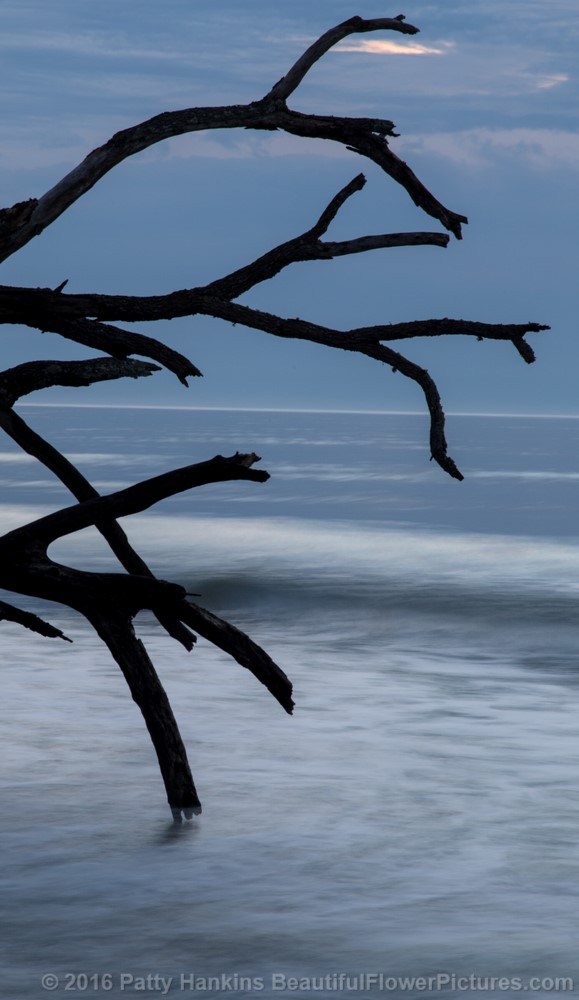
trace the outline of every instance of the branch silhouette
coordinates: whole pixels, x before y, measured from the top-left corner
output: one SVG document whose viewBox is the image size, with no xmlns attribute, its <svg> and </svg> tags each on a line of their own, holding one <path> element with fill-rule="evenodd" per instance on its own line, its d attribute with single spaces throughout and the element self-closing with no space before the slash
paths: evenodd
<svg viewBox="0 0 579 1000">
<path fill-rule="evenodd" d="M 287 103 L 317 62 L 349 35 L 388 31 L 411 37 L 419 31 L 402 16 L 378 18 L 353 17 L 327 30 L 303 52 L 266 94 L 249 103 L 168 111 L 119 131 L 94 150 L 39 198 L 31 198 L 0 210 L 0 262 L 7 259 L 40 235 L 112 170 L 136 154 L 178 135 L 218 129 L 274 131 L 337 143 L 375 165 L 398 184 L 418 207 L 447 230 L 364 234 L 336 241 L 325 237 L 344 205 L 366 186 L 361 172 L 332 196 L 309 229 L 280 243 L 241 267 L 202 286 L 153 295 L 105 294 L 66 291 L 67 279 L 56 288 L 0 286 L 0 323 L 52 334 L 106 355 L 82 361 L 32 360 L 0 373 L 0 427 L 21 449 L 49 469 L 77 501 L 7 533 L 0 539 L 0 587 L 10 592 L 64 605 L 82 613 L 104 642 L 123 673 L 155 746 L 171 812 L 177 822 L 201 812 L 201 805 L 178 726 L 162 683 L 133 624 L 142 609 L 152 609 L 160 626 L 189 652 L 199 634 L 233 658 L 265 686 L 288 714 L 294 710 L 292 686 L 284 671 L 245 632 L 194 602 L 180 585 L 157 578 L 132 544 L 117 519 L 143 511 L 169 496 L 206 485 L 236 481 L 263 485 L 269 473 L 255 467 L 260 458 L 252 451 L 182 466 L 102 497 L 71 460 L 28 424 L 14 408 L 23 396 L 54 386 L 85 386 L 114 379 L 149 377 L 164 367 L 183 383 L 202 374 L 192 360 L 155 338 L 117 325 L 203 316 L 288 339 L 303 340 L 371 358 L 414 382 L 422 391 L 430 417 L 430 455 L 453 479 L 463 479 L 447 448 L 444 411 L 436 382 L 428 371 L 389 346 L 393 342 L 425 337 L 466 336 L 511 343 L 528 364 L 535 355 L 525 336 L 550 329 L 538 322 L 498 324 L 450 318 L 424 319 L 339 330 L 303 319 L 282 317 L 236 300 L 295 264 L 412 246 L 447 247 L 450 233 L 460 240 L 467 217 L 444 206 L 390 146 L 399 135 L 390 119 L 297 112 Z M 48 551 L 53 541 L 91 526 L 96 527 L 120 563 L 120 573 L 98 573 L 75 569 L 52 560 Z M 63 632 L 37 615 L 1 601 L 0 619 L 18 623 L 38 636 L 67 639 Z"/>
</svg>

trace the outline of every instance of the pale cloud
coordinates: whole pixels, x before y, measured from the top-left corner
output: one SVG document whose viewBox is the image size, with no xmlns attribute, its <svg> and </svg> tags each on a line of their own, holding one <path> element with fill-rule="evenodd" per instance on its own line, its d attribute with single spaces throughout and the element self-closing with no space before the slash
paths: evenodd
<svg viewBox="0 0 579 1000">
<path fill-rule="evenodd" d="M 340 144 L 322 139 L 304 139 L 280 132 L 265 136 L 258 135 L 240 139 L 231 137 L 220 140 L 210 135 L 199 133 L 181 136 L 164 144 L 165 152 L 160 149 L 158 155 L 163 155 L 178 159 L 196 158 L 231 159 L 254 159 L 266 157 L 285 157 L 300 156 L 334 158 L 347 158 L 352 155 Z"/>
<path fill-rule="evenodd" d="M 244 130 L 233 130 L 184 134 L 153 146 L 141 154 L 141 161 L 159 161 L 191 159 L 236 160 L 303 156 L 329 158 L 347 158 L 352 156 L 341 144 L 321 139 L 305 139 L 280 132 L 269 134 L 251 133 Z M 89 151 L 100 145 L 122 126 L 122 121 L 109 118 L 92 122 L 90 127 L 72 121 L 66 135 L 60 132 L 56 142 L 54 129 L 40 121 L 33 123 L 31 128 L 0 127 L 0 171 L 4 169 L 25 171 L 59 167 L 63 174 L 83 160 Z"/>
<path fill-rule="evenodd" d="M 538 79 L 536 83 L 537 89 L 550 89 L 561 84 L 569 81 L 569 76 L 565 74 L 559 73 L 543 77 Z"/>
<path fill-rule="evenodd" d="M 525 68 L 518 71 L 512 71 L 504 75 L 507 80 L 522 81 L 522 88 L 519 88 L 524 92 L 543 90 L 549 90 L 569 82 L 570 78 L 567 74 L 560 72 L 539 72 Z"/>
<path fill-rule="evenodd" d="M 6 169 L 24 171 L 55 167 L 62 167 L 63 171 L 71 168 L 80 162 L 90 150 L 100 145 L 123 126 L 122 119 L 116 119 L 111 116 L 101 119 L 96 117 L 88 123 L 77 121 L 70 122 L 64 127 L 55 128 L 52 122 L 39 119 L 32 119 L 25 125 L 0 125 L 0 169 Z"/>
<path fill-rule="evenodd" d="M 159 148 L 154 152 L 163 159 L 168 155 L 170 159 L 180 159 L 205 158 L 222 160 L 227 159 L 250 159 L 255 156 L 255 152 L 250 141 L 246 139 L 239 140 L 221 141 L 203 133 L 195 133 L 168 140 L 163 145 L 163 149 Z"/>
<path fill-rule="evenodd" d="M 86 154 L 87 150 L 81 147 L 45 148 L 37 147 L 31 144 L 25 145 L 14 142 L 4 144 L 0 152 L 0 169 L 21 170 L 36 170 L 48 167 L 59 166 L 70 166 L 79 162 Z"/>
<path fill-rule="evenodd" d="M 439 47 L 428 46 L 414 42 L 401 43 L 397 41 L 368 39 L 352 42 L 340 42 L 332 51 L 339 52 L 353 52 L 384 55 L 408 55 L 412 56 L 431 55 L 445 55 L 453 47 L 453 43 L 447 41 L 439 43 Z"/>
<path fill-rule="evenodd" d="M 478 128 L 421 135 L 405 135 L 391 142 L 392 150 L 403 158 L 434 156 L 468 169 L 488 169 L 507 160 L 544 170 L 561 167 L 579 170 L 579 133 L 555 129 L 534 129 L 521 127 L 512 129 Z M 309 158 L 344 159 L 352 156 L 341 144 L 320 139 L 305 139 L 280 132 L 269 135 L 213 132 L 183 135 L 154 146 L 142 155 L 143 160 L 164 161 L 190 159 L 243 160 L 305 156 Z M 96 135 L 75 136 L 75 140 L 58 146 L 51 143 L 48 134 L 36 137 L 36 141 L 23 135 L 11 136 L 4 129 L 4 136 L 0 130 L 0 168 L 34 169 L 61 166 L 69 169 L 81 160 L 89 150 L 98 144 Z"/>
<path fill-rule="evenodd" d="M 39 51 L 64 53 L 76 56 L 80 55 L 113 58 L 175 61 L 175 59 L 186 59 L 186 53 L 176 52 L 174 48 L 162 49 L 158 47 L 127 45 L 117 37 L 99 32 L 89 32 L 70 33 L 51 30 L 25 33 L 6 33 L 0 39 L 0 51 Z"/>
<path fill-rule="evenodd" d="M 421 136 L 405 136 L 400 141 L 396 151 L 413 155 L 428 154 L 438 156 L 468 168 L 487 168 L 506 158 L 528 166 L 546 170 L 556 167 L 570 168 L 579 171 L 579 133 L 555 129 L 534 129 L 521 127 L 512 129 L 499 129 L 481 128 L 449 133 L 439 133 Z"/>
</svg>

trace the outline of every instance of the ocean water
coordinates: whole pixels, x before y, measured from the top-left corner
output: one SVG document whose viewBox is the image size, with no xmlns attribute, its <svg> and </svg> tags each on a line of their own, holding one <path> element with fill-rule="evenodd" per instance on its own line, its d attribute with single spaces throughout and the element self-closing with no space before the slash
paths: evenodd
<svg viewBox="0 0 579 1000">
<path fill-rule="evenodd" d="M 0 709 L 1 995 L 9 998 L 53 996 L 350 997 L 577 995 L 579 979 L 579 420 L 568 418 L 450 416 L 450 450 L 467 478 L 458 484 L 429 462 L 426 418 L 420 415 L 22 406 L 22 414 L 76 462 L 103 493 L 173 467 L 236 451 L 257 451 L 272 477 L 268 484 L 219 484 L 180 495 L 123 524 L 152 569 L 201 595 L 197 601 L 239 625 L 265 647 L 295 682 L 296 712 L 291 719 L 246 671 L 201 639 L 189 655 L 144 614 L 137 624 L 172 700 L 204 807 L 203 816 L 179 827 L 173 826 L 148 735 L 115 664 L 81 618 L 64 608 L 20 600 L 66 631 L 74 644 L 39 637 L 1 622 L 3 696 Z M 7 441 L 0 448 L 2 530 L 70 501 L 62 486 Z M 95 532 L 55 544 L 51 553 L 84 569 L 115 566 Z"/>
</svg>

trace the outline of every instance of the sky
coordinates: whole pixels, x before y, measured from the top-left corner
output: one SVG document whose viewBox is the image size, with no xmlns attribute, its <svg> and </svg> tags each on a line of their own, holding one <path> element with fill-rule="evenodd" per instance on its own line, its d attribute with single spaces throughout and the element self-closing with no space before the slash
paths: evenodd
<svg viewBox="0 0 579 1000">
<path fill-rule="evenodd" d="M 249 305 L 339 328 L 446 316 L 488 322 L 550 323 L 552 330 L 530 336 L 538 361 L 527 367 L 511 345 L 456 337 L 402 343 L 401 350 L 435 377 L 447 411 L 579 414 L 578 263 L 579 201 L 579 19 L 576 0 L 441 0 L 390 7 L 339 0 L 243 0 L 164 0 L 163 4 L 134 0 L 0 0 L 0 205 L 39 196 L 116 131 L 162 112 L 187 107 L 246 102 L 261 97 L 320 33 L 355 14 L 368 17 L 404 15 L 422 31 L 413 38 L 389 32 L 350 36 L 313 68 L 289 102 L 295 110 L 382 117 L 395 121 L 400 136 L 391 145 L 443 204 L 469 218 L 462 242 L 452 239 L 448 247 L 386 249 L 353 257 L 296 265 L 240 299 Z M 212 281 L 311 226 L 333 195 L 362 170 L 369 181 L 333 222 L 327 239 L 342 239 L 371 233 L 443 229 L 413 205 L 406 192 L 371 164 L 336 144 L 273 133 L 219 132 L 174 138 L 118 166 L 44 233 L 4 263 L 0 283 L 52 287 L 68 278 L 67 291 L 154 294 Z M 169 374 L 82 389 L 54 389 L 29 397 L 35 402 L 399 410 L 423 410 L 420 388 L 369 359 L 276 338 L 204 317 L 134 327 L 183 351 L 205 374 L 186 390 Z M 91 356 L 57 336 L 14 327 L 2 327 L 4 368 L 29 359 Z"/>
</svg>

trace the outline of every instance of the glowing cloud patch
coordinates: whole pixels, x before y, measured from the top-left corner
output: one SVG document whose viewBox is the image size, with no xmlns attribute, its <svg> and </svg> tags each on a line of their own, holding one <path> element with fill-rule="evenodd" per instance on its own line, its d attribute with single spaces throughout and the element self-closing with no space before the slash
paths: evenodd
<svg viewBox="0 0 579 1000">
<path fill-rule="evenodd" d="M 569 78 L 566 74 L 554 74 L 541 78 L 537 83 L 537 89 L 550 89 L 563 83 L 568 82 Z"/>
<path fill-rule="evenodd" d="M 441 47 L 431 47 L 414 42 L 402 43 L 394 41 L 382 41 L 369 39 L 353 42 L 343 42 L 336 46 L 334 51 L 341 52 L 358 52 L 383 55 L 404 55 L 408 56 L 435 55 L 444 55 L 452 47 L 452 43 L 448 42 L 441 43 Z"/>
</svg>

